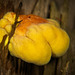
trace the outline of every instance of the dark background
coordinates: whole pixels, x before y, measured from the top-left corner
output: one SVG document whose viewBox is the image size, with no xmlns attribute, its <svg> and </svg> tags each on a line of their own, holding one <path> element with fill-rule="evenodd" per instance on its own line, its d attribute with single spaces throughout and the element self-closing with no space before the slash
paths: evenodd
<svg viewBox="0 0 75 75">
<path fill-rule="evenodd" d="M 6 46 L 4 50 L 4 47 L 0 47 L 0 75 L 75 75 L 75 0 L 0 0 L 0 18 L 2 18 L 5 13 L 9 11 L 12 11 L 18 14 L 25 14 L 25 15 L 29 14 L 33 14 L 38 15 L 44 18 L 51 18 L 59 21 L 60 24 L 62 28 L 66 30 L 69 35 L 71 40 L 70 41 L 70 46 L 66 54 L 63 56 L 59 58 L 52 58 L 50 62 L 46 65 L 42 66 L 37 66 L 33 64 L 27 63 L 17 58 L 13 57 L 10 55 L 8 50 Z"/>
</svg>

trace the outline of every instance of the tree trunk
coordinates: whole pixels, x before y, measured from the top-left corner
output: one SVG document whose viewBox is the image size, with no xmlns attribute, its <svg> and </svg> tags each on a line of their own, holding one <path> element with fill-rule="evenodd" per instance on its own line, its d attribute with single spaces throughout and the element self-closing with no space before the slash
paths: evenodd
<svg viewBox="0 0 75 75">
<path fill-rule="evenodd" d="M 52 58 L 50 62 L 46 65 L 42 66 L 37 66 L 33 64 L 27 63 L 24 61 L 22 61 L 22 60 L 15 57 L 11 56 L 8 50 L 8 46 L 3 47 L 3 42 L 6 37 L 6 35 L 3 39 L 2 43 L 0 45 L 0 75 L 75 75 L 75 0 L 0 0 L 0 18 L 2 18 L 5 13 L 11 11 L 15 12 L 17 14 L 26 14 L 24 15 L 30 14 L 34 14 L 40 16 L 44 18 L 51 18 L 57 20 L 58 20 L 61 25 L 62 28 L 66 30 L 69 35 L 71 40 L 69 49 L 68 49 L 67 53 L 63 56 L 59 58 Z"/>
</svg>

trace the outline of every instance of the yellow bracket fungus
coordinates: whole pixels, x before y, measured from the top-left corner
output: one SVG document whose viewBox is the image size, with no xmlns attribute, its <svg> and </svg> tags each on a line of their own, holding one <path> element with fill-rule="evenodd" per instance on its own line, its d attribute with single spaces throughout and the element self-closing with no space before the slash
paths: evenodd
<svg viewBox="0 0 75 75">
<path fill-rule="evenodd" d="M 21 15 L 18 17 L 18 21 L 21 21 L 16 27 L 14 35 L 11 37 L 9 45 L 8 44 L 9 50 L 11 55 L 21 59 L 29 63 L 33 63 L 37 65 L 42 65 L 46 64 L 50 61 L 51 57 L 51 56 L 58 57 L 59 57 L 65 54 L 69 47 L 70 39 L 67 33 L 61 28 L 60 29 L 60 24 L 56 21 L 52 19 L 44 19 L 38 16 L 34 15 Z M 3 19 L 0 20 L 0 25 L 1 23 L 0 27 L 3 27 L 1 28 L 0 29 L 0 42 L 1 42 L 4 35 L 10 32 L 12 28 L 11 26 L 14 24 L 15 20 L 16 14 L 8 12 L 8 13 L 4 15 Z"/>
</svg>

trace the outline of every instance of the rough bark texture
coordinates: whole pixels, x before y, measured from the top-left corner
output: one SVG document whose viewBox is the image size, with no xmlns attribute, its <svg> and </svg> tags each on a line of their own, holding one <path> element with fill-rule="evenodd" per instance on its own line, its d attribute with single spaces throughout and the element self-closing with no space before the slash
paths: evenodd
<svg viewBox="0 0 75 75">
<path fill-rule="evenodd" d="M 67 53 L 63 56 L 59 58 L 52 58 L 50 62 L 46 65 L 42 66 L 37 66 L 33 64 L 27 63 L 23 61 L 22 60 L 11 56 L 8 50 L 8 46 L 4 47 L 3 45 L 3 41 L 0 45 L 0 75 L 75 75 L 75 0 L 0 0 L 0 18 L 2 18 L 2 17 L 6 12 L 11 11 L 16 12 L 18 14 L 33 14 L 38 15 L 44 18 L 50 18 L 55 19 L 59 21 L 61 25 L 61 27 L 65 29 L 69 35 L 71 40 L 69 49 L 68 49 Z M 4 41 L 6 37 L 6 35 L 3 40 Z"/>
</svg>

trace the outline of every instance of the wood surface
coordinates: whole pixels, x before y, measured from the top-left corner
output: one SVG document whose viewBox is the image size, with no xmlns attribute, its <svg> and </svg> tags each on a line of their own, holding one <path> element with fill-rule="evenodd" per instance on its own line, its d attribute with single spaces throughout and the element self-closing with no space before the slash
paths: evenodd
<svg viewBox="0 0 75 75">
<path fill-rule="evenodd" d="M 62 28 L 66 30 L 70 37 L 70 46 L 66 54 L 63 56 L 59 58 L 52 58 L 50 62 L 47 64 L 43 66 L 39 66 L 23 61 L 22 60 L 15 57 L 11 56 L 8 50 L 8 46 L 5 46 L 4 48 L 3 44 L 6 37 L 6 35 L 3 39 L 2 43 L 0 45 L 0 75 L 75 75 L 75 0 L 0 0 L 0 18 L 2 18 L 5 13 L 9 11 L 12 11 L 16 13 L 17 14 L 26 14 L 24 15 L 30 14 L 34 14 L 40 16 L 44 18 L 51 18 L 59 21 L 60 24 Z"/>
</svg>

